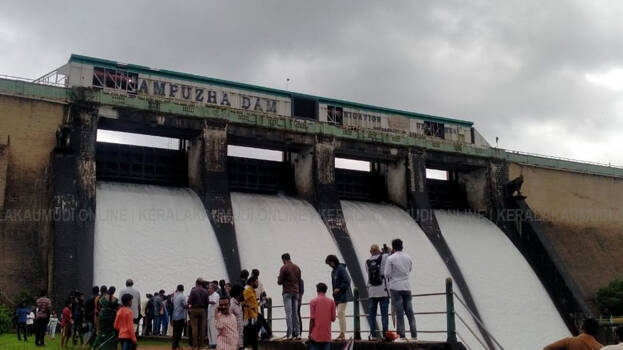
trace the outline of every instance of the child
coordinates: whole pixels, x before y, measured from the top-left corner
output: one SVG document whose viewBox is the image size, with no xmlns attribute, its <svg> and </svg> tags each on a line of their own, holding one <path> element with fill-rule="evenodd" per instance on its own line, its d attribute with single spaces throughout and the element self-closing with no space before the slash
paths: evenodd
<svg viewBox="0 0 623 350">
<path fill-rule="evenodd" d="M 32 336 L 34 332 L 34 325 L 35 313 L 31 310 L 27 317 L 26 325 L 26 329 L 28 334 L 28 336 Z"/>
<path fill-rule="evenodd" d="M 56 330 L 59 320 L 58 321 L 57 315 L 53 310 L 48 324 L 48 332 L 52 340 L 53 339 L 55 338 Z"/>
<path fill-rule="evenodd" d="M 21 340 L 20 332 L 23 335 L 24 341 L 27 341 L 27 329 L 26 325 L 29 313 L 30 313 L 30 309 L 26 307 L 26 302 L 21 302 L 17 308 L 15 312 L 17 323 L 17 332 L 18 340 Z"/>
<path fill-rule="evenodd" d="M 71 301 L 67 300 L 65 303 L 65 307 L 62 311 L 61 330 L 61 342 L 60 347 L 65 348 L 68 342 L 69 338 L 71 334 L 71 329 L 74 322 L 72 318 L 71 305 Z"/>
<path fill-rule="evenodd" d="M 131 308 L 133 296 L 130 294 L 125 294 L 121 296 L 122 306 L 117 312 L 113 327 L 118 331 L 118 338 L 121 345 L 121 350 L 130 350 L 135 348 L 137 340 L 134 330 L 133 317 L 133 313 Z"/>
</svg>

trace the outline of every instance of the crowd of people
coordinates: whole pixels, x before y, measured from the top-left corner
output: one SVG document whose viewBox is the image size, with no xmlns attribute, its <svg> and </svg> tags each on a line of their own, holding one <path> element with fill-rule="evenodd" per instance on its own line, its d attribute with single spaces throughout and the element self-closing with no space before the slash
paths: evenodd
<svg viewBox="0 0 623 350">
<path fill-rule="evenodd" d="M 172 325 L 172 349 L 180 349 L 182 337 L 186 335 L 193 350 L 206 347 L 224 350 L 258 349 L 258 338 L 272 339 L 271 328 L 259 310 L 266 305 L 267 296 L 259 277 L 260 271 L 254 268 L 250 274 L 246 269 L 241 272 L 239 281 L 229 282 L 197 278 L 195 285 L 186 296 L 184 284 L 178 285 L 173 293 L 168 294 L 163 290 L 146 294 L 146 302 L 142 308 L 141 296 L 132 279 L 127 279 L 125 288 L 119 291 L 120 300 L 114 295 L 118 292 L 114 286 L 93 287 L 91 296 L 85 300 L 85 294 L 74 290 L 66 300 L 59 319 L 52 309 L 52 303 L 45 290 L 41 291 L 33 310 L 22 301 L 15 310 L 18 340 L 25 340 L 34 334 L 36 346 L 44 346 L 46 331 L 53 338 L 60 323 L 61 348 L 66 348 L 70 340 L 97 350 L 116 349 L 118 343 L 123 350 L 136 349 L 137 336 L 157 336 L 169 334 L 169 325 Z M 417 341 L 417 333 L 411 298 L 410 274 L 413 266 L 410 256 L 403 252 L 403 243 L 399 238 L 391 241 L 391 248 L 372 244 L 366 262 L 368 302 L 369 340 L 386 340 L 407 341 L 404 318 L 408 320 L 411 339 Z M 346 340 L 346 305 L 354 300 L 348 268 L 334 255 L 328 255 L 324 261 L 331 269 L 331 290 L 322 282 L 315 284 L 316 295 L 309 303 L 309 331 L 307 340 L 311 350 L 329 350 L 331 340 Z M 301 340 L 302 330 L 301 308 L 304 286 L 300 267 L 293 262 L 290 254 L 285 253 L 281 256 L 282 264 L 276 282 L 281 286 L 287 333 L 279 340 Z M 623 349 L 623 328 L 616 330 L 620 344 L 604 347 L 595 339 L 599 326 L 596 320 L 586 318 L 580 335 L 563 339 L 546 346 L 543 350 L 572 350 Z M 396 332 L 389 332 L 389 317 L 390 301 L 396 321 Z M 340 335 L 332 339 L 332 323 L 337 320 Z M 377 324 L 377 312 L 380 307 L 381 328 Z"/>
<path fill-rule="evenodd" d="M 258 338 L 272 338 L 272 330 L 260 311 L 266 305 L 267 297 L 257 269 L 250 271 L 242 270 L 239 282 L 209 281 L 199 277 L 187 296 L 184 285 L 177 285 L 173 293 L 167 294 L 164 289 L 145 296 L 147 300 L 142 308 L 141 295 L 135 287 L 132 279 L 127 279 L 125 288 L 118 292 L 114 286 L 93 287 L 91 295 L 87 300 L 82 292 L 74 291 L 66 300 L 59 320 L 52 310 L 52 303 L 43 290 L 33 312 L 22 303 L 16 310 L 18 338 L 25 338 L 34 332 L 37 346 L 43 346 L 46 329 L 55 335 L 56 324 L 60 324 L 62 348 L 66 347 L 69 341 L 86 345 L 97 350 L 116 349 L 118 342 L 123 350 L 132 349 L 137 341 L 137 336 L 154 336 L 167 335 L 172 325 L 172 349 L 180 349 L 182 336 L 187 336 L 193 350 L 205 347 L 227 350 L 235 350 L 247 347 L 258 349 Z M 397 319 L 398 341 L 406 341 L 404 315 L 409 321 L 411 339 L 417 339 L 415 320 L 411 303 L 411 291 L 409 276 L 412 269 L 412 260 L 403 250 L 403 243 L 399 238 L 392 242 L 392 248 L 372 244 L 366 266 L 368 277 L 370 340 L 387 338 L 390 299 Z M 339 331 L 336 340 L 344 340 L 346 336 L 346 304 L 353 301 L 350 276 L 346 266 L 336 255 L 328 255 L 324 261 L 331 269 L 331 289 L 324 283 L 315 284 L 316 295 L 309 304 L 310 318 L 308 339 L 311 349 L 329 349 L 332 338 L 331 324 L 337 320 Z M 276 281 L 282 288 L 283 307 L 285 311 L 286 333 L 280 340 L 301 340 L 302 334 L 301 308 L 304 286 L 301 270 L 288 253 L 281 255 L 282 264 Z M 382 327 L 376 325 L 377 309 L 380 305 Z M 28 322 L 32 317 L 33 331 L 29 331 Z"/>
</svg>

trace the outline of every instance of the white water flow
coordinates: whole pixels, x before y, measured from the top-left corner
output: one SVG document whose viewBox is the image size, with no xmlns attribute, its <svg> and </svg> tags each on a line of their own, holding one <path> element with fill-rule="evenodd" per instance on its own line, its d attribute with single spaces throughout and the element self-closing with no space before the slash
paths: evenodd
<svg viewBox="0 0 623 350">
<path fill-rule="evenodd" d="M 570 334 L 544 287 L 528 263 L 514 245 L 498 227 L 484 218 L 471 214 L 453 213 L 442 211 L 435 211 L 442 232 L 450 247 L 469 285 L 476 303 L 488 329 L 506 349 L 520 350 L 525 349 L 538 349 L 555 340 Z"/>
<path fill-rule="evenodd" d="M 423 294 L 445 292 L 445 280 L 450 274 L 444 263 L 433 246 L 419 226 L 407 212 L 394 205 L 372 203 L 352 201 L 342 201 L 342 206 L 348 229 L 361 262 L 361 267 L 365 274 L 365 259 L 369 257 L 369 251 L 371 243 L 377 243 L 380 247 L 384 243 L 391 247 L 391 240 L 399 238 L 403 241 L 404 251 L 413 259 L 413 270 L 410 276 L 410 280 L 413 294 Z M 446 340 L 446 313 L 435 315 L 416 315 L 416 326 L 419 332 L 418 340 Z M 434 296 L 418 297 L 413 299 L 414 312 L 433 312 L 446 310 L 446 296 Z M 473 348 L 479 348 L 477 341 L 461 323 L 457 321 L 457 330 L 464 338 L 466 343 Z M 457 304 L 457 311 L 468 323 L 471 329 L 479 335 L 478 329 L 464 309 Z M 380 311 L 377 311 L 377 323 L 380 327 Z M 423 331 L 445 331 L 442 333 L 427 333 Z M 390 320 L 389 329 L 395 329 Z M 460 294 L 456 284 L 453 289 Z M 408 323 L 405 317 L 405 326 L 408 330 Z M 367 322 L 362 320 L 362 325 Z"/>
<path fill-rule="evenodd" d="M 281 255 L 286 252 L 290 254 L 293 262 L 300 267 L 305 284 L 304 303 L 316 296 L 315 285 L 320 282 L 325 282 L 331 291 L 331 268 L 323 262 L 328 254 L 335 254 L 343 261 L 334 240 L 314 207 L 306 201 L 281 195 L 269 195 L 238 193 L 231 193 L 233 212 L 242 267 L 249 270 L 257 267 L 260 271 L 260 278 L 268 295 L 273 298 L 273 305 L 283 305 L 282 289 L 277 283 L 277 277 L 282 264 Z M 273 323 L 273 331 L 278 335 L 285 333 L 285 321 L 276 319 Z M 283 308 L 276 308 L 273 313 L 273 318 L 284 318 Z M 309 317 L 309 306 L 303 306 L 301 310 L 303 317 Z M 303 319 L 303 329 L 308 330 L 309 319 Z M 352 329 L 352 319 L 347 319 L 348 328 Z M 333 326 L 333 332 L 338 329 L 337 322 Z"/>
<path fill-rule="evenodd" d="M 97 208 L 95 228 L 94 251 L 94 281 L 96 285 L 116 286 L 118 291 L 125 287 L 125 279 L 132 278 L 144 301 L 144 295 L 162 289 L 169 293 L 174 291 L 178 284 L 184 284 L 187 294 L 198 276 L 212 280 L 226 278 L 226 271 L 220 249 L 214 232 L 201 201 L 191 189 L 120 183 L 98 182 L 96 201 Z"/>
</svg>

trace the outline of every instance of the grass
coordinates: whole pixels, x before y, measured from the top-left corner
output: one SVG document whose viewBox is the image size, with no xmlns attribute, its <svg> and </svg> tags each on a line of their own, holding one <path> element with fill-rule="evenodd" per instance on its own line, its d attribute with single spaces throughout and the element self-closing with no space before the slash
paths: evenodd
<svg viewBox="0 0 623 350">
<path fill-rule="evenodd" d="M 60 333 L 53 340 L 48 336 L 46 336 L 44 348 L 36 347 L 34 343 L 34 336 L 28 338 L 28 342 L 18 341 L 16 333 L 10 333 L 6 334 L 0 334 L 0 350 L 39 350 L 43 349 L 48 350 L 61 350 L 60 345 Z M 157 346 L 162 346 L 163 349 L 167 349 L 171 347 L 170 339 L 156 340 L 158 339 L 147 339 L 143 340 L 139 338 L 138 344 L 140 350 L 140 346 L 146 345 Z M 67 347 L 68 350 L 89 350 L 88 346 L 82 346 L 78 345 L 74 346 L 70 343 Z"/>
</svg>

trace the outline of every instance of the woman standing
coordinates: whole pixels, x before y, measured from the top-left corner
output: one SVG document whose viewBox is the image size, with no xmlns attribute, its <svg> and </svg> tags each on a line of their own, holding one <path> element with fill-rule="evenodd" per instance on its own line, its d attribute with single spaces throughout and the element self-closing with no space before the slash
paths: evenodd
<svg viewBox="0 0 623 350">
<path fill-rule="evenodd" d="M 62 311 L 61 328 L 61 340 L 60 345 L 61 349 L 65 349 L 67 345 L 69 338 L 71 334 L 72 325 L 74 324 L 74 320 L 72 318 L 72 313 L 71 311 L 72 303 L 70 299 L 65 302 L 65 306 Z"/>
<path fill-rule="evenodd" d="M 333 269 L 331 275 L 332 279 L 333 295 L 337 310 L 337 316 L 339 323 L 340 335 L 334 340 L 345 340 L 346 325 L 345 312 L 347 303 L 353 301 L 353 296 L 351 288 L 351 279 L 346 268 L 345 264 L 339 262 L 339 259 L 334 255 L 328 255 L 324 262 Z"/>
<path fill-rule="evenodd" d="M 96 350 L 111 350 L 116 348 L 116 333 L 114 327 L 114 322 L 119 304 L 118 299 L 114 295 L 116 289 L 112 286 L 107 289 L 107 293 L 99 298 L 99 316 L 98 320 L 99 322 L 97 336 L 93 346 Z"/>
</svg>

